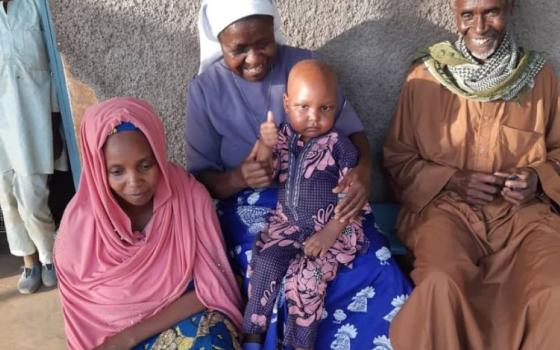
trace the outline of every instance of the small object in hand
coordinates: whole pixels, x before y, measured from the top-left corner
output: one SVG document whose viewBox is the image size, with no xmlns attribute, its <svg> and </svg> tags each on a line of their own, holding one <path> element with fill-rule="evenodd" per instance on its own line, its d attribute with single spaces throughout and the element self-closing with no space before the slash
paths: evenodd
<svg viewBox="0 0 560 350">
<path fill-rule="evenodd" d="M 515 175 L 512 175 L 508 177 L 507 180 L 512 181 L 516 181 L 520 179 L 519 176 Z M 507 187 L 511 190 L 514 191 L 519 192 L 523 190 L 522 188 L 517 188 Z"/>
</svg>

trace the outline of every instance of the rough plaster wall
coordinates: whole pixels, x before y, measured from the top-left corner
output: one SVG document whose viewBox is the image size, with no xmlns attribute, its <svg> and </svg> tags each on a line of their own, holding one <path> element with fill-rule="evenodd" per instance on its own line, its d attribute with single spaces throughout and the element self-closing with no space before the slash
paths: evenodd
<svg viewBox="0 0 560 350">
<path fill-rule="evenodd" d="M 198 44 L 196 21 L 199 0 L 50 0 L 60 50 L 66 58 L 75 77 L 92 87 L 100 100 L 119 95 L 129 95 L 149 100 L 163 118 L 166 126 L 170 157 L 184 165 L 183 119 L 185 99 L 185 86 L 196 73 L 198 65 Z M 278 0 L 284 31 L 289 44 L 318 50 L 324 58 L 334 64 L 349 99 L 353 103 L 365 124 L 376 155 L 376 186 L 373 199 L 389 199 L 387 181 L 381 181 L 380 154 L 383 137 L 394 109 L 400 86 L 411 57 L 415 49 L 441 39 L 453 38 L 454 29 L 447 0 Z M 556 0 L 522 0 L 517 8 L 513 26 L 521 44 L 546 53 L 556 70 L 560 73 L 560 3 Z"/>
</svg>

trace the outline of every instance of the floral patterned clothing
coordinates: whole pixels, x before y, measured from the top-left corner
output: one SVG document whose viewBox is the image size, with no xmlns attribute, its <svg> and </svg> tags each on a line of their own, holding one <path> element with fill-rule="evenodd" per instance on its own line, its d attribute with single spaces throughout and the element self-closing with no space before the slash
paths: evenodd
<svg viewBox="0 0 560 350">
<path fill-rule="evenodd" d="M 288 312 L 284 339 L 284 343 L 294 347 L 313 348 L 319 323 L 322 318 L 324 301 L 327 285 L 336 275 L 339 264 L 349 265 L 367 244 L 361 220 L 347 226 L 324 257 L 310 258 L 303 254 L 303 244 L 307 238 L 324 227 L 334 215 L 334 209 L 338 201 L 338 195 L 332 193 L 332 189 L 356 163 L 358 154 L 350 140 L 334 131 L 303 143 L 298 134 L 294 133 L 288 124 L 283 124 L 279 133 L 279 141 L 274 153 L 277 162 L 279 185 L 279 200 L 275 211 L 268 220 L 269 226 L 261 232 L 256 242 L 250 267 L 249 301 L 245 313 L 244 327 L 247 333 L 262 333 L 267 329 L 283 278 Z"/>
<path fill-rule="evenodd" d="M 241 350 L 238 340 L 238 335 L 235 327 L 228 318 L 219 312 L 215 311 L 204 310 L 191 316 L 180 322 L 175 326 L 160 333 L 144 341 L 133 348 L 133 350 L 185 350 L 194 349 L 198 350 L 202 349 L 211 350 Z"/>
<path fill-rule="evenodd" d="M 278 142 L 274 150 L 279 185 L 278 196 L 278 204 L 277 211 L 285 214 L 289 222 L 299 227 L 306 237 L 324 226 L 332 218 L 334 208 L 338 202 L 338 195 L 331 192 L 349 170 L 357 164 L 358 152 L 347 136 L 334 131 L 313 139 L 304 144 L 297 133 L 286 122 L 279 127 Z"/>
<path fill-rule="evenodd" d="M 313 349 L 350 350 L 392 350 L 388 335 L 391 322 L 405 302 L 411 290 L 411 284 L 399 269 L 389 249 L 389 244 L 375 223 L 374 213 L 365 214 L 362 224 L 368 243 L 367 250 L 356 257 L 352 263 L 347 265 L 339 265 L 334 279 L 328 283 L 321 320 Z M 277 206 L 277 187 L 264 189 L 242 191 L 230 198 L 218 202 L 218 213 L 234 271 L 243 282 L 242 289 L 244 295 L 248 295 L 249 273 L 249 266 L 258 234 L 267 226 L 267 219 Z M 287 334 L 288 307 L 285 296 L 285 279 L 281 284 L 275 306 L 267 328 L 263 350 L 294 350 L 291 346 L 281 344 Z"/>
</svg>

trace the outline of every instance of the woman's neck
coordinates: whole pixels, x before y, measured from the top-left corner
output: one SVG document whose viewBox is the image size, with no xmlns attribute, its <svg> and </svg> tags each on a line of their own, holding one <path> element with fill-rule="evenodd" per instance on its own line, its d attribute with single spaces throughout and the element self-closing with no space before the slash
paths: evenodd
<svg viewBox="0 0 560 350">
<path fill-rule="evenodd" d="M 129 218 L 131 222 L 131 227 L 133 231 L 142 232 L 145 228 L 148 223 L 151 219 L 153 215 L 153 198 L 150 202 L 142 206 L 134 206 L 124 202 L 119 203 L 121 207 L 125 213 Z"/>
</svg>

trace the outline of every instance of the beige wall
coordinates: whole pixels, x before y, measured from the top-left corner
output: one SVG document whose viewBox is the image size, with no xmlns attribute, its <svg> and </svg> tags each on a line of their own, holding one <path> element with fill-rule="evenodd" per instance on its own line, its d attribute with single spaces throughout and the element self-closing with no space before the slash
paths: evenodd
<svg viewBox="0 0 560 350">
<path fill-rule="evenodd" d="M 60 50 L 75 78 L 91 87 L 96 96 L 101 100 L 118 95 L 128 95 L 148 99 L 165 120 L 169 152 L 172 159 L 184 165 L 183 123 L 185 100 L 185 86 L 196 73 L 198 65 L 198 44 L 196 20 L 199 1 L 185 0 L 50 0 Z M 318 50 L 325 58 L 335 65 L 347 94 L 364 121 L 375 151 L 377 164 L 384 133 L 392 114 L 404 74 L 415 49 L 444 38 L 453 38 L 454 29 L 448 6 L 449 0 L 278 0 L 284 31 L 289 44 Z M 546 52 L 551 63 L 560 71 L 560 2 L 556 0 L 523 0 L 519 6 L 512 27 L 523 46 Z M 387 198 L 386 181 L 376 181 L 374 199 Z M 78 90 L 71 91 L 73 98 L 83 97 Z"/>
</svg>

